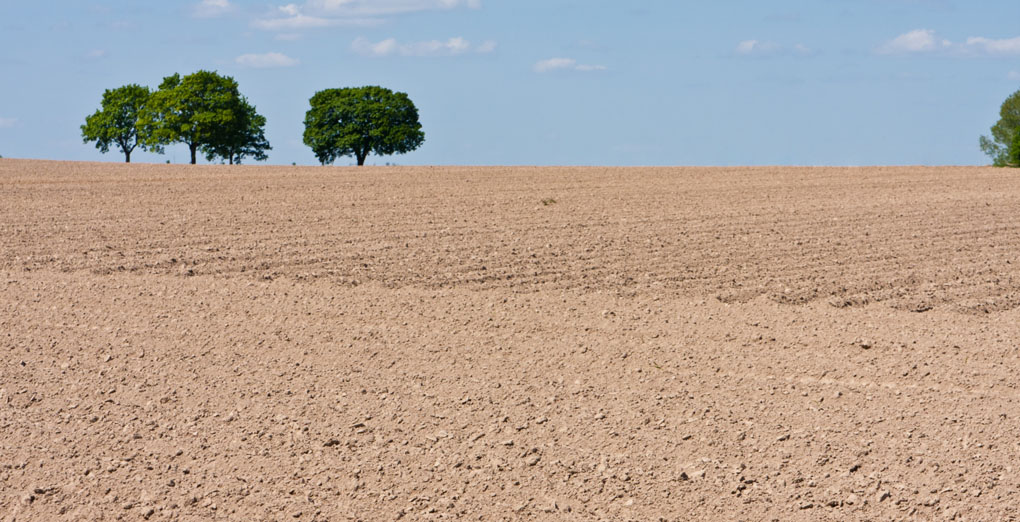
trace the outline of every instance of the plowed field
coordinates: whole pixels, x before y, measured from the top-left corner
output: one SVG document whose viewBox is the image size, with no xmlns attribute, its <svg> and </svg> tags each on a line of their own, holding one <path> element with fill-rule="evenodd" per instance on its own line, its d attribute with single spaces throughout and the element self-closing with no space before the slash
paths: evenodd
<svg viewBox="0 0 1020 522">
<path fill-rule="evenodd" d="M 133 165 L 0 160 L 0 515 L 10 520 L 524 520 L 1003 520 L 1020 518 L 1020 178 L 1014 170 L 983 168 L 326 168 Z"/>
</svg>

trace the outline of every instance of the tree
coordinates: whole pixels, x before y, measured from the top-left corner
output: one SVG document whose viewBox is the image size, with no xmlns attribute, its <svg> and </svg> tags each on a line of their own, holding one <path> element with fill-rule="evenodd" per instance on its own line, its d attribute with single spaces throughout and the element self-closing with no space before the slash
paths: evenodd
<svg viewBox="0 0 1020 522">
<path fill-rule="evenodd" d="M 1010 150 L 1018 133 L 1020 133 L 1020 89 L 1007 98 L 1003 103 L 1000 109 L 1000 119 L 991 129 L 991 137 L 981 136 L 979 142 L 982 151 L 991 157 L 995 166 L 1005 166 L 1009 165 L 1020 166 L 1017 161 L 1010 159 Z"/>
<path fill-rule="evenodd" d="M 1014 132 L 1014 136 L 1013 141 L 1008 152 L 1008 166 L 1020 167 L 1020 131 L 1017 132 Z"/>
<path fill-rule="evenodd" d="M 322 165 L 333 163 L 338 157 L 349 156 L 355 157 L 359 166 L 363 165 L 369 153 L 380 155 L 401 154 L 416 150 L 424 141 L 424 136 L 418 116 L 418 111 L 406 94 L 375 86 L 353 88 L 328 89 L 317 92 L 310 100 L 311 109 L 307 111 L 305 120 L 304 143 L 310 147 Z"/>
<path fill-rule="evenodd" d="M 81 126 L 82 136 L 85 143 L 96 141 L 96 148 L 106 154 L 112 145 L 116 145 L 125 156 L 125 162 L 130 163 L 131 152 L 137 147 L 162 153 L 162 147 L 157 143 L 147 143 L 147 136 L 139 124 L 139 116 L 149 102 L 151 94 L 149 88 L 133 84 L 104 91 L 100 109 L 86 119 L 85 124 Z"/>
<path fill-rule="evenodd" d="M 242 130 L 247 131 L 254 125 L 258 126 L 258 135 L 264 125 L 264 119 L 256 114 L 245 124 L 242 120 L 249 117 L 248 104 L 239 93 L 237 82 L 230 77 L 221 76 L 214 72 L 202 70 L 182 78 L 178 73 L 165 78 L 157 91 L 152 96 L 141 118 L 142 128 L 146 131 L 147 143 L 162 145 L 178 142 L 187 145 L 191 154 L 191 163 L 195 165 L 199 148 L 215 157 L 221 153 L 230 158 L 236 157 L 240 150 L 247 147 L 251 150 L 258 148 L 259 153 L 269 148 L 263 134 L 257 147 L 233 134 Z M 245 154 L 256 155 L 253 151 Z"/>
<path fill-rule="evenodd" d="M 266 151 L 272 149 L 264 134 L 266 118 L 257 113 L 255 107 L 249 104 L 243 96 L 239 101 L 239 111 L 231 123 L 220 127 L 211 143 L 204 145 L 202 149 L 206 156 L 207 160 L 211 161 L 216 157 L 225 158 L 231 165 L 240 163 L 244 157 L 251 156 L 257 161 L 263 161 L 267 159 Z"/>
</svg>

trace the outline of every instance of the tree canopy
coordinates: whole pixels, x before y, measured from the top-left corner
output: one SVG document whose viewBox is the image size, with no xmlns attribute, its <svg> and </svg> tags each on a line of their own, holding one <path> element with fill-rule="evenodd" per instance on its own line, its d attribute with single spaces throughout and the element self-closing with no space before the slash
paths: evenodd
<svg viewBox="0 0 1020 522">
<path fill-rule="evenodd" d="M 130 163 L 131 153 L 136 147 L 162 153 L 161 144 L 147 141 L 148 137 L 139 124 L 139 117 L 150 100 L 151 94 L 149 88 L 134 84 L 105 90 L 100 109 L 86 118 L 85 124 L 81 126 L 82 137 L 85 143 L 96 141 L 96 147 L 104 154 L 108 152 L 111 146 L 116 146 L 125 156 L 125 162 Z"/>
<path fill-rule="evenodd" d="M 421 129 L 417 110 L 407 94 L 376 86 L 367 87 L 328 89 L 317 92 L 310 100 L 311 108 L 307 111 L 305 119 L 304 143 L 310 147 L 322 165 L 333 163 L 338 157 L 353 156 L 361 167 L 369 153 L 380 155 L 403 154 L 417 149 L 424 141 L 424 133 Z"/>
<path fill-rule="evenodd" d="M 1014 155 L 1012 149 L 1016 146 L 1015 142 L 1020 130 L 1020 89 L 1007 98 L 1000 107 L 1000 119 L 991 129 L 991 138 L 982 135 L 979 141 L 982 151 L 991 157 L 995 166 L 1020 166 L 1020 150 Z"/>
<path fill-rule="evenodd" d="M 198 149 L 202 149 L 210 159 L 219 156 L 232 162 L 248 155 L 265 160 L 265 151 L 271 149 L 264 136 L 265 118 L 257 114 L 254 108 L 240 95 L 237 82 L 233 78 L 208 71 L 201 70 L 183 77 L 178 74 L 166 77 L 156 92 L 152 94 L 150 101 L 140 119 L 148 145 L 164 145 L 177 142 L 189 146 L 192 164 L 196 163 Z"/>
<path fill-rule="evenodd" d="M 210 162 L 217 157 L 227 160 L 229 164 L 240 164 L 244 157 L 251 156 L 257 161 L 263 161 L 267 159 L 266 151 L 272 149 L 265 135 L 266 118 L 256 112 L 255 107 L 249 104 L 246 98 L 242 97 L 239 101 L 239 111 L 230 123 L 219 128 L 214 139 L 201 148 Z"/>
<path fill-rule="evenodd" d="M 1020 131 L 1014 133 L 1014 138 L 1008 152 L 1008 157 L 1007 164 L 1016 167 L 1020 167 Z"/>
</svg>

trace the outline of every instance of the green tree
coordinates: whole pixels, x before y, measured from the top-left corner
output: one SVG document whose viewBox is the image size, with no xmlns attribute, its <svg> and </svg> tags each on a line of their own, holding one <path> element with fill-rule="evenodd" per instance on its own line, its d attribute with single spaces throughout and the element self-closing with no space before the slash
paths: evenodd
<svg viewBox="0 0 1020 522">
<path fill-rule="evenodd" d="M 247 117 L 246 103 L 238 90 L 238 84 L 233 78 L 208 71 L 201 70 L 190 75 L 182 77 L 176 74 L 165 78 L 159 88 L 152 96 L 140 120 L 147 137 L 147 143 L 162 145 L 173 143 L 183 143 L 190 149 L 192 165 L 196 163 L 198 149 L 218 156 L 222 151 L 227 158 L 240 149 L 231 148 L 243 140 L 232 138 L 232 132 L 251 127 L 240 121 Z M 266 142 L 263 151 L 269 147 Z M 264 126 L 264 117 L 260 120 Z"/>
<path fill-rule="evenodd" d="M 353 156 L 361 167 L 369 153 L 380 155 L 403 154 L 417 149 L 425 140 L 416 108 L 406 94 L 375 86 L 354 88 L 327 89 L 317 92 L 310 100 L 311 109 L 307 111 L 305 120 L 304 143 L 310 147 L 322 165 L 333 163 L 338 157 Z"/>
<path fill-rule="evenodd" d="M 205 145 L 201 148 L 210 162 L 217 156 L 227 160 L 229 164 L 240 164 L 243 158 L 250 156 L 257 161 L 263 161 L 267 159 L 266 151 L 272 149 L 264 133 L 266 118 L 258 114 L 254 106 L 250 105 L 246 99 L 241 96 L 239 111 L 230 124 L 220 127 L 211 143 Z"/>
<path fill-rule="evenodd" d="M 157 143 L 148 143 L 146 134 L 139 124 L 139 116 L 149 102 L 151 94 L 149 88 L 133 84 L 117 88 L 105 90 L 100 109 L 86 118 L 85 124 L 81 126 L 82 136 L 85 143 L 96 141 L 96 148 L 105 154 L 115 144 L 125 156 L 125 162 L 130 163 L 131 153 L 137 147 L 146 150 L 162 153 L 162 147 Z"/>
<path fill-rule="evenodd" d="M 1000 107 L 1000 119 L 991 129 L 991 137 L 981 136 L 979 142 L 982 151 L 991 157 L 995 166 L 1017 165 L 1016 161 L 1010 161 L 1010 150 L 1018 133 L 1020 133 L 1020 89 L 1007 98 Z"/>
<path fill-rule="evenodd" d="M 1013 141 L 1008 152 L 1008 166 L 1020 167 L 1020 131 L 1014 133 Z"/>
</svg>

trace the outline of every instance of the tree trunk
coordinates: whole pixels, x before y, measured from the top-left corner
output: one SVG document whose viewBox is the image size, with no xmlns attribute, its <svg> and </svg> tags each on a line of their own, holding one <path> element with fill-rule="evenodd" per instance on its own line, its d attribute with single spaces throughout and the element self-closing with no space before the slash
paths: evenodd
<svg viewBox="0 0 1020 522">
<path fill-rule="evenodd" d="M 233 165 L 234 163 L 234 156 L 235 155 L 231 154 L 229 156 L 229 165 Z"/>
<path fill-rule="evenodd" d="M 360 152 L 356 152 L 357 162 L 358 166 L 363 166 L 365 162 L 365 160 L 368 154 L 368 151 Z"/>
<path fill-rule="evenodd" d="M 130 158 L 131 154 L 131 151 L 130 150 L 126 150 L 125 153 L 125 163 L 129 163 L 131 162 Z"/>
<path fill-rule="evenodd" d="M 196 157 L 197 151 L 197 144 L 191 144 L 190 146 L 189 144 L 191 157 L 190 163 L 193 164 L 193 165 L 197 163 Z"/>
</svg>

